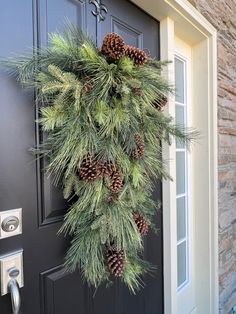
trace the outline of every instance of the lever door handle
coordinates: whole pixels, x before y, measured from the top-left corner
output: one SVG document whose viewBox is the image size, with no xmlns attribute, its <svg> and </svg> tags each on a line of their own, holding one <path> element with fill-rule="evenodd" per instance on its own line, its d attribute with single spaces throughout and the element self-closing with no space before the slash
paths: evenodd
<svg viewBox="0 0 236 314">
<path fill-rule="evenodd" d="M 11 299 L 12 307 L 13 314 L 19 314 L 21 302 L 19 288 L 17 281 L 15 279 L 11 279 L 8 284 L 8 288 L 11 295 Z"/>
<path fill-rule="evenodd" d="M 15 279 L 11 279 L 8 284 L 8 289 L 11 295 L 11 299 L 12 309 L 13 314 L 19 314 L 20 312 L 20 302 L 21 304 L 20 297 L 20 293 L 19 286 L 16 280 Z"/>
<path fill-rule="evenodd" d="M 21 303 L 21 301 L 19 287 L 18 283 L 16 279 L 15 280 L 13 275 L 8 284 L 8 291 L 10 292 L 11 298 L 12 308 L 13 314 L 19 314 Z M 12 275 L 10 274 L 9 274 L 10 276 Z"/>
</svg>

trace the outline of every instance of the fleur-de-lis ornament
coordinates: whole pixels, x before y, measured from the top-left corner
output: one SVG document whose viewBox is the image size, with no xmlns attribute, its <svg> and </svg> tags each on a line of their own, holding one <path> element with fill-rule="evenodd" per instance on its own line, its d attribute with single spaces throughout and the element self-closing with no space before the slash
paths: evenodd
<svg viewBox="0 0 236 314">
<path fill-rule="evenodd" d="M 108 12 L 108 11 L 105 5 L 100 2 L 101 1 L 94 0 L 90 0 L 89 3 L 94 5 L 96 9 L 91 11 L 93 15 L 97 17 L 98 21 L 98 22 L 103 21 L 105 20 L 105 16 L 103 15 L 104 13 L 107 14 Z"/>
</svg>

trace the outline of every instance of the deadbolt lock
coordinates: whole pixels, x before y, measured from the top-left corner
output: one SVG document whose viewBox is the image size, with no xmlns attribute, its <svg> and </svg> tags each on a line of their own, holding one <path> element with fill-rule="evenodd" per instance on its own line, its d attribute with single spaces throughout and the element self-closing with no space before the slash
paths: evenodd
<svg viewBox="0 0 236 314">
<path fill-rule="evenodd" d="M 18 228 L 19 224 L 20 221 L 19 221 L 18 217 L 14 216 L 10 216 L 6 218 L 5 218 L 2 222 L 1 226 L 4 231 L 7 232 L 12 232 L 16 230 Z"/>
<path fill-rule="evenodd" d="M 20 208 L 15 208 L 17 209 L 13 209 L 2 211 L 0 211 L 0 239 L 4 239 L 5 238 L 14 236 L 18 235 L 22 233 L 22 209 Z"/>
</svg>

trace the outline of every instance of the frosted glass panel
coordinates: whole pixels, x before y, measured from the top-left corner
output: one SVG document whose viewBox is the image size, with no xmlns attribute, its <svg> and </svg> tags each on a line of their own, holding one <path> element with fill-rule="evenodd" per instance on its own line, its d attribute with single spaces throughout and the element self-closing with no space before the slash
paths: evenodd
<svg viewBox="0 0 236 314">
<path fill-rule="evenodd" d="M 189 238 L 188 215 L 189 211 L 188 204 L 187 183 L 188 171 L 187 164 L 188 156 L 186 146 L 176 139 L 176 202 L 177 244 L 177 282 L 178 288 L 182 288 L 186 283 L 188 279 L 189 243 Z M 176 91 L 175 98 L 175 120 L 176 124 L 185 127 L 187 126 L 187 111 L 188 105 L 186 97 L 187 92 L 186 88 L 187 76 L 187 63 L 180 58 L 176 57 L 175 60 L 175 87 Z"/>
<path fill-rule="evenodd" d="M 186 248 L 186 242 L 183 242 L 177 246 L 177 264 L 178 262 L 177 269 L 177 277 L 178 287 L 184 283 L 186 281 L 187 277 L 187 273 L 186 256 L 187 255 Z"/>
<path fill-rule="evenodd" d="M 186 237 L 186 219 L 185 202 L 185 197 L 182 197 L 177 199 L 177 239 L 178 241 Z"/>
<path fill-rule="evenodd" d="M 175 59 L 175 80 L 176 96 L 176 101 L 182 103 L 184 103 L 184 62 L 176 58 Z"/>
<path fill-rule="evenodd" d="M 185 107 L 177 105 L 176 106 L 176 124 L 184 126 L 185 124 Z M 181 142 L 177 140 L 176 143 L 176 147 L 179 148 L 184 148 L 184 144 Z"/>
<path fill-rule="evenodd" d="M 176 105 L 176 124 L 184 125 L 185 123 L 185 119 L 184 115 L 185 111 L 185 107 L 184 106 Z"/>
<path fill-rule="evenodd" d="M 185 192 L 185 175 L 186 177 L 185 168 L 185 152 L 176 152 L 176 185 L 177 195 L 186 193 Z"/>
</svg>

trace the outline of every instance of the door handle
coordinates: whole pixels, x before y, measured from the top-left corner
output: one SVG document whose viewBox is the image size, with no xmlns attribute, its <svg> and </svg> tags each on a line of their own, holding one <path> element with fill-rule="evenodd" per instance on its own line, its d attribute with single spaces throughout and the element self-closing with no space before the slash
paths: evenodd
<svg viewBox="0 0 236 314">
<path fill-rule="evenodd" d="M 18 280 L 14 279 L 14 275 L 12 278 L 11 273 L 12 272 L 18 271 L 16 270 L 18 269 L 14 269 L 10 271 L 9 275 L 11 278 L 8 284 L 8 291 L 10 292 L 11 298 L 12 308 L 13 314 L 19 314 L 21 302 L 20 294 L 19 290 L 19 286 L 17 281 Z"/>
<path fill-rule="evenodd" d="M 10 253 L 2 256 L 0 256 L 0 263 L 1 291 L 1 295 L 6 295 L 8 292 L 11 296 L 12 312 L 14 314 L 20 314 L 21 301 L 20 290 L 23 286 L 23 250 L 18 250 L 20 251 Z"/>
</svg>

